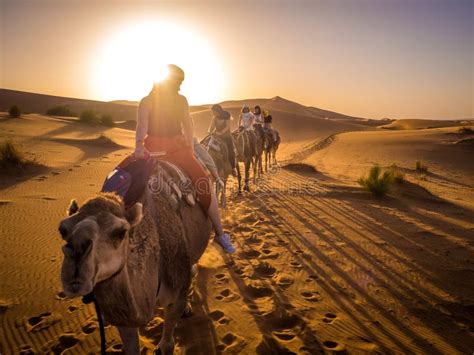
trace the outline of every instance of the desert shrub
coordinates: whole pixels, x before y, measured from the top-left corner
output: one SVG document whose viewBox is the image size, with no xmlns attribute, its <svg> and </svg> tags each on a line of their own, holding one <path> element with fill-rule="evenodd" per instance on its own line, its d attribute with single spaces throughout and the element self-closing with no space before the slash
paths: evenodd
<svg viewBox="0 0 474 355">
<path fill-rule="evenodd" d="M 99 124 L 100 122 L 100 117 L 95 111 L 91 110 L 87 110 L 82 112 L 79 118 L 80 121 L 84 123 L 91 124 Z"/>
<path fill-rule="evenodd" d="M 21 112 L 20 108 L 16 105 L 12 105 L 9 109 L 8 112 L 11 118 L 17 118 L 21 116 Z"/>
<path fill-rule="evenodd" d="M 427 173 L 428 171 L 428 166 L 427 166 L 420 161 L 417 161 L 415 165 L 415 168 L 416 172 L 421 173 Z"/>
<path fill-rule="evenodd" d="M 100 119 L 100 122 L 103 126 L 112 127 L 115 125 L 115 122 L 112 116 L 108 114 L 103 114 Z"/>
<path fill-rule="evenodd" d="M 46 112 L 47 115 L 60 116 L 73 117 L 77 117 L 77 114 L 70 109 L 69 106 L 65 105 L 59 105 L 61 106 L 56 106 L 49 109 Z"/>
<path fill-rule="evenodd" d="M 0 145 L 0 166 L 9 167 L 19 167 L 25 164 L 26 160 L 24 154 L 18 146 L 11 140 L 7 139 L 5 142 Z"/>
<path fill-rule="evenodd" d="M 397 183 L 401 183 L 405 180 L 405 176 L 404 175 L 396 164 L 392 164 L 389 169 L 389 171 L 392 177 L 393 181 Z"/>
<path fill-rule="evenodd" d="M 459 128 L 458 132 L 461 134 L 474 134 L 474 130 L 472 128 L 468 127 L 463 127 Z"/>
<path fill-rule="evenodd" d="M 394 181 L 393 177 L 390 171 L 384 171 L 383 174 L 379 165 L 375 165 L 370 169 L 368 177 L 362 177 L 357 181 L 363 188 L 370 192 L 375 196 L 380 197 L 385 195 L 389 192 L 390 188 Z"/>
</svg>

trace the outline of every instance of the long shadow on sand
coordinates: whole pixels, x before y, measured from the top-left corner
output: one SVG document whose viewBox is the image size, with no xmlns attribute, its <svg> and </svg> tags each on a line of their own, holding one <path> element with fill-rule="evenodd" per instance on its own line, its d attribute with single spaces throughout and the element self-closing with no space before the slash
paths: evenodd
<svg viewBox="0 0 474 355">
<path fill-rule="evenodd" d="M 21 169 L 10 169 L 7 171 L 0 167 L 0 170 L 3 170 L 0 174 L 0 191 L 9 188 L 13 186 L 32 179 L 37 178 L 49 172 L 50 168 L 44 165 L 40 164 L 34 164 Z"/>
<path fill-rule="evenodd" d="M 291 201 L 285 202 L 286 197 L 280 194 L 276 200 L 285 211 L 290 211 L 298 220 L 341 253 L 343 253 L 344 257 L 352 259 L 351 261 L 357 264 L 356 260 L 332 243 L 332 241 L 326 237 L 322 231 L 308 221 L 315 221 L 319 225 L 328 230 L 349 245 L 368 261 L 373 260 L 375 256 L 367 254 L 360 248 L 341 234 L 328 224 L 321 220 L 310 211 Z M 384 285 L 395 298 L 402 300 L 405 298 L 401 293 L 397 291 L 401 286 L 405 290 L 407 286 L 417 286 L 407 284 L 408 281 L 399 274 L 390 269 L 385 265 L 380 266 L 372 262 L 370 265 L 380 271 L 383 267 L 383 273 L 390 279 L 401 283 L 396 288 L 391 285 Z M 449 339 L 445 338 L 444 333 L 439 331 L 439 320 L 443 318 L 443 325 L 454 325 L 450 319 L 435 309 L 430 310 L 431 314 L 436 316 L 426 320 L 435 333 L 436 333 L 454 347 L 460 349 L 458 345 L 463 342 L 459 339 Z M 412 332 L 406 334 L 423 348 L 429 345 Z M 353 215 L 353 211 L 346 209 L 337 213 L 341 215 L 339 222 L 344 223 L 344 220 Z M 400 321 L 389 315 L 386 315 L 392 323 L 393 323 L 399 328 L 403 327 Z M 418 294 L 411 291 L 407 293 L 410 297 L 422 301 L 426 301 Z M 315 208 L 322 208 L 316 204 L 323 205 L 322 198 L 315 201 L 317 202 L 312 201 Z M 331 204 L 326 204 L 325 208 L 337 212 L 335 206 Z M 389 243 L 393 242 L 398 236 L 391 236 L 385 240 Z M 378 309 L 381 305 L 371 299 L 371 303 Z M 405 307 L 409 309 L 412 308 L 412 303 L 406 303 Z M 380 231 L 374 231 L 375 235 L 380 235 Z M 330 216 L 335 219 L 334 213 Z M 311 249 L 315 249 L 308 245 L 306 245 Z M 365 270 L 367 273 L 371 270 Z M 430 295 L 428 299 L 434 296 Z M 364 271 L 364 267 L 360 266 Z M 381 280 L 376 281 L 381 282 Z"/>
<path fill-rule="evenodd" d="M 114 142 L 105 136 L 101 135 L 96 138 L 88 139 L 57 138 L 51 138 L 48 140 L 55 142 L 64 144 L 72 146 L 79 149 L 83 152 L 83 156 L 81 157 L 81 161 L 92 158 L 96 158 L 114 151 L 127 148 L 123 146 Z"/>
</svg>

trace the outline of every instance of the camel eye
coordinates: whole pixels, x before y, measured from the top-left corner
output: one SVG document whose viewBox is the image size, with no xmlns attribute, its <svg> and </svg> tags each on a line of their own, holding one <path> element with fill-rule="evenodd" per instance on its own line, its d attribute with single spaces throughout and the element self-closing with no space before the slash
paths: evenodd
<svg viewBox="0 0 474 355">
<path fill-rule="evenodd" d="M 127 229 L 125 228 L 118 228 L 113 231 L 111 235 L 112 239 L 120 240 L 124 239 L 125 236 L 127 232 Z"/>
</svg>

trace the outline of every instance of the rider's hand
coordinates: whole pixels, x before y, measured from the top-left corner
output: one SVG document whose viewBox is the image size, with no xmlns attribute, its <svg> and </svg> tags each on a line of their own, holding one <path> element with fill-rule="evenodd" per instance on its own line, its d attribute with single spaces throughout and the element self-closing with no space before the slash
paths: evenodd
<svg viewBox="0 0 474 355">
<path fill-rule="evenodd" d="M 134 155 L 136 158 L 141 159 L 145 158 L 149 153 L 146 148 L 142 145 L 140 146 L 138 146 L 135 148 Z"/>
</svg>

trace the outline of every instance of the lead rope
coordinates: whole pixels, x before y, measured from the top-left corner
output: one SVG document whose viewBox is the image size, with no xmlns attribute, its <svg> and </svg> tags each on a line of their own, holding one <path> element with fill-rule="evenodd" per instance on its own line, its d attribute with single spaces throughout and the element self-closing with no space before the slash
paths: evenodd
<svg viewBox="0 0 474 355">
<path fill-rule="evenodd" d="M 92 291 L 91 293 L 87 294 L 88 295 L 83 296 L 82 301 L 85 304 L 89 304 L 93 301 L 95 308 L 97 317 L 99 325 L 100 338 L 101 342 L 101 355 L 106 355 L 106 342 L 104 325 L 101 311 L 95 295 Z"/>
</svg>

